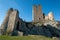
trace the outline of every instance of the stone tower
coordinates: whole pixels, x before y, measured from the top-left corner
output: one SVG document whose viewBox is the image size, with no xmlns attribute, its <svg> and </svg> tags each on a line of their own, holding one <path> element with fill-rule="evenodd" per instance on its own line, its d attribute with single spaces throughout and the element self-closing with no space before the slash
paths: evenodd
<svg viewBox="0 0 60 40">
<path fill-rule="evenodd" d="M 9 17 L 9 20 L 6 32 L 8 35 L 12 35 L 12 33 L 14 30 L 14 29 L 16 26 L 17 19 L 18 15 L 18 11 L 17 10 L 13 10 L 13 13 L 12 11 Z"/>
<path fill-rule="evenodd" d="M 10 35 L 13 31 L 15 27 L 16 22 L 18 15 L 18 10 L 13 10 L 13 8 L 10 8 L 7 14 L 6 15 L 6 16 L 1 26 L 2 31 L 3 33 L 1 34 L 5 35 L 6 33 L 10 33 Z"/>
<path fill-rule="evenodd" d="M 7 13 L 3 22 L 1 26 L 2 32 L 2 34 L 5 34 L 8 24 L 10 14 L 13 10 L 14 9 L 10 8 Z"/>
<path fill-rule="evenodd" d="M 41 5 L 36 6 L 35 4 L 33 7 L 33 14 L 34 18 L 33 16 L 33 22 L 42 22 L 43 20 L 43 16 L 42 12 Z"/>
</svg>

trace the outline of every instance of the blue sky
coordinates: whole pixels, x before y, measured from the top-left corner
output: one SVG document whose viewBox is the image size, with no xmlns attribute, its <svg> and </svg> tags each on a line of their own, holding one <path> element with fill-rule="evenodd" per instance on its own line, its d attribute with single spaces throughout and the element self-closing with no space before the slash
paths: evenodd
<svg viewBox="0 0 60 40">
<path fill-rule="evenodd" d="M 51 10 L 53 12 L 55 19 L 56 20 L 60 20 L 60 0 L 0 0 L 0 25 L 2 23 L 7 12 L 9 8 L 19 9 L 17 10 L 19 10 L 19 14 L 20 18 L 21 18 L 26 21 L 32 21 L 32 7 L 34 4 L 37 5 L 41 4 L 42 6 L 42 12 L 46 14 L 47 15 Z"/>
</svg>

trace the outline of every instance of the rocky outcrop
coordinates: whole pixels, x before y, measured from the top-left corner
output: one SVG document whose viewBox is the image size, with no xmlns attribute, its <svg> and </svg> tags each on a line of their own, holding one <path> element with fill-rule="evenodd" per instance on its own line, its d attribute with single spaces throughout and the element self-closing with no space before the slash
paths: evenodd
<svg viewBox="0 0 60 40">
<path fill-rule="evenodd" d="M 60 30 L 59 30 L 56 28 L 50 25 L 46 25 L 45 27 L 44 25 L 38 26 L 34 26 L 34 25 L 30 27 L 28 26 L 27 25 L 24 29 L 24 27 L 21 29 L 20 29 L 23 33 L 25 35 L 42 35 L 51 37 L 55 36 L 56 37 L 60 37 L 60 33 L 59 35 L 60 31 Z M 23 29 L 25 30 L 22 30 Z"/>
<path fill-rule="evenodd" d="M 57 21 L 45 20 L 44 25 L 51 25 L 52 27 L 56 27 L 57 28 L 58 21 L 57 23 Z"/>
</svg>

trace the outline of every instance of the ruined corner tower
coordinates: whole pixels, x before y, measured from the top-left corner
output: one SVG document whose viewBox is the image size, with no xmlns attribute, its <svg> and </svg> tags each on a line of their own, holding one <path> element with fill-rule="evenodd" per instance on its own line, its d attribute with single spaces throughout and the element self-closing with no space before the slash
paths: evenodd
<svg viewBox="0 0 60 40">
<path fill-rule="evenodd" d="M 9 12 L 7 13 L 5 18 L 1 26 L 3 36 L 4 35 L 5 35 L 7 31 L 11 33 L 13 32 L 16 22 L 16 21 L 18 14 L 18 10 L 13 10 L 13 8 L 11 8 L 7 11 Z"/>
<path fill-rule="evenodd" d="M 33 8 L 33 22 L 38 22 L 42 23 L 43 21 L 43 17 L 41 5 L 37 5 L 39 6 L 34 5 Z"/>
</svg>

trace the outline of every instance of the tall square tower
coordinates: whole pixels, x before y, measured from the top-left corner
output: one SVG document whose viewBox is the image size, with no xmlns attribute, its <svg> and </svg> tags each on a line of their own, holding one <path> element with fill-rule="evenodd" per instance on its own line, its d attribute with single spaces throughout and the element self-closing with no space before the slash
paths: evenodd
<svg viewBox="0 0 60 40">
<path fill-rule="evenodd" d="M 43 20 L 43 16 L 42 12 L 41 5 L 36 6 L 35 4 L 33 7 L 33 22 L 42 22 Z"/>
</svg>

